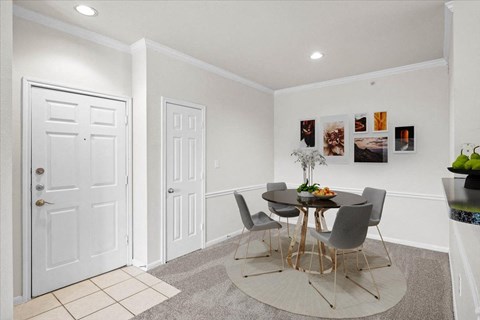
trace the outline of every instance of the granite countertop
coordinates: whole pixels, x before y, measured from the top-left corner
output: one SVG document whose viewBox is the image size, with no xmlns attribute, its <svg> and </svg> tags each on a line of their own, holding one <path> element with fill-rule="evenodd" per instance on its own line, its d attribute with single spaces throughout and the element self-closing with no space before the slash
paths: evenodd
<svg viewBox="0 0 480 320">
<path fill-rule="evenodd" d="M 457 221 L 473 224 L 480 225 L 480 190 L 468 189 L 464 188 L 465 178 L 444 178 L 442 179 L 448 204 L 450 208 L 450 218 Z"/>
</svg>

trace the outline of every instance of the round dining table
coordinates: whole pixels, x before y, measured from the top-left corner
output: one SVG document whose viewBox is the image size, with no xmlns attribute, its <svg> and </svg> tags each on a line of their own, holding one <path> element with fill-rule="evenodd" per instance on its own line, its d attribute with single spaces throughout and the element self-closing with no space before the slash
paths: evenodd
<svg viewBox="0 0 480 320">
<path fill-rule="evenodd" d="M 304 272 L 311 271 L 305 269 L 300 266 L 300 262 L 301 256 L 305 254 L 305 244 L 307 236 L 309 209 L 314 209 L 314 216 L 316 231 L 323 232 L 329 231 L 325 219 L 324 214 L 328 209 L 337 208 L 348 205 L 357 205 L 366 203 L 368 201 L 363 197 L 356 194 L 347 192 L 335 191 L 336 196 L 328 200 L 324 200 L 314 197 L 299 197 L 295 189 L 289 189 L 281 191 L 268 191 L 262 194 L 263 199 L 270 202 L 297 207 L 301 211 L 290 243 L 286 260 L 288 264 L 293 268 Z M 327 249 L 323 243 L 318 248 L 319 259 L 323 255 L 327 255 Z M 334 251 L 331 247 L 328 251 L 332 264 L 332 270 L 334 265 L 335 258 L 336 259 Z M 293 252 L 300 232 L 300 237 L 297 253 Z M 292 259 L 296 256 L 295 263 Z M 317 254 L 312 252 L 310 254 Z"/>
</svg>

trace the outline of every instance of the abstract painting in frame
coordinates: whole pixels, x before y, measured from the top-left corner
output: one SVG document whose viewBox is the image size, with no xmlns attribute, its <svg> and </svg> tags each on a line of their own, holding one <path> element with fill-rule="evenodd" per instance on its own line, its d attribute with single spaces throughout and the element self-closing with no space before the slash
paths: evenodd
<svg viewBox="0 0 480 320">
<path fill-rule="evenodd" d="M 388 136 L 381 136 L 379 137 L 354 137 L 354 162 L 359 163 L 388 163 Z"/>
<path fill-rule="evenodd" d="M 380 112 L 374 112 L 373 117 L 373 132 L 384 132 L 388 131 L 388 124 L 387 113 L 386 111 L 382 111 Z"/>
<path fill-rule="evenodd" d="M 301 120 L 300 123 L 300 147 L 302 148 L 306 148 L 315 147 L 315 122 L 314 118 L 309 120 Z"/>
<path fill-rule="evenodd" d="M 415 126 L 401 126 L 399 127 L 395 127 L 394 134 L 395 134 L 394 147 L 394 153 L 415 153 L 416 149 Z"/>
<path fill-rule="evenodd" d="M 356 113 L 354 116 L 354 132 L 355 134 L 362 133 L 367 133 L 368 131 L 368 117 L 367 113 Z"/>
<path fill-rule="evenodd" d="M 321 139 L 318 140 L 322 142 L 321 151 L 329 164 L 342 163 L 347 163 L 349 159 L 349 116 L 345 115 L 340 115 L 336 116 L 320 117 L 321 130 L 320 128 Z"/>
</svg>

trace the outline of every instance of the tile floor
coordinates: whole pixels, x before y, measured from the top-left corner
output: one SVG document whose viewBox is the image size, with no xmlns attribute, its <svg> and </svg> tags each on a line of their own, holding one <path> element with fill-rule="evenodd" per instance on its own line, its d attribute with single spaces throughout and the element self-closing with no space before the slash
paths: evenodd
<svg viewBox="0 0 480 320">
<path fill-rule="evenodd" d="M 19 305 L 15 306 L 14 315 L 14 320 L 23 320 L 27 319 L 38 320 L 72 320 L 76 319 L 89 320 L 106 319 L 125 320 L 130 319 L 152 307 L 178 294 L 181 291 L 136 267 L 130 266 L 112 271 L 41 296 Z"/>
</svg>

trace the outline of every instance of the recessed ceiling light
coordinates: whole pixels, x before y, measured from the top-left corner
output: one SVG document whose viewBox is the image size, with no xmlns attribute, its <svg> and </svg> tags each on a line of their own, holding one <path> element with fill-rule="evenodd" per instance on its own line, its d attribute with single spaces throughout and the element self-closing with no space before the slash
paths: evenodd
<svg viewBox="0 0 480 320">
<path fill-rule="evenodd" d="M 98 13 L 94 8 L 84 5 L 78 5 L 74 7 L 77 12 L 86 16 L 94 16 L 98 15 Z"/>
<path fill-rule="evenodd" d="M 322 58 L 323 56 L 323 54 L 317 51 L 317 52 L 312 53 L 310 57 L 312 60 L 316 60 Z"/>
</svg>

